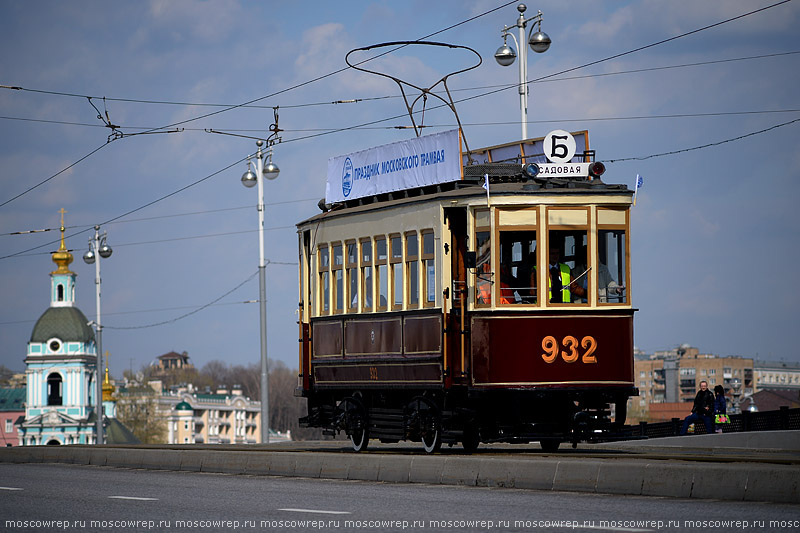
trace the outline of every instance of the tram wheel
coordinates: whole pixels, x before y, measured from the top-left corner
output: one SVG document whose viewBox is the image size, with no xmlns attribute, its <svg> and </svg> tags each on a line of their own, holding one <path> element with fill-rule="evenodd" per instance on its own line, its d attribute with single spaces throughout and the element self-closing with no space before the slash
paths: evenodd
<svg viewBox="0 0 800 533">
<path fill-rule="evenodd" d="M 627 415 L 627 399 L 619 401 L 615 403 L 615 420 L 614 424 L 615 428 L 620 429 L 624 427 L 626 421 Z"/>
<path fill-rule="evenodd" d="M 421 439 L 425 452 L 431 454 L 437 452 L 441 447 L 442 441 L 440 428 L 438 423 L 435 423 L 435 426 L 425 431 L 421 435 Z"/>
<path fill-rule="evenodd" d="M 352 431 L 350 435 L 350 439 L 355 452 L 360 452 L 366 450 L 368 446 L 369 442 L 369 432 L 365 425 L 359 429 Z"/>
<path fill-rule="evenodd" d="M 550 453 L 556 452 L 559 448 L 561 441 L 558 439 L 554 439 L 549 438 L 540 440 L 540 445 L 543 451 Z"/>
<path fill-rule="evenodd" d="M 425 452 L 430 454 L 436 452 L 441 448 L 442 442 L 442 425 L 441 416 L 438 408 L 432 400 L 422 397 L 416 397 L 414 400 L 414 407 L 418 423 L 419 436 L 424 448 Z"/>
<path fill-rule="evenodd" d="M 474 424 L 469 424 L 464 428 L 462 439 L 462 445 L 465 451 L 469 453 L 475 452 L 478 448 L 480 443 L 480 437 L 478 428 Z"/>
<path fill-rule="evenodd" d="M 355 452 L 360 452 L 367 449 L 370 437 L 368 419 L 366 409 L 358 398 L 351 397 L 343 399 L 338 408 L 343 411 L 343 427 L 350 439 Z"/>
</svg>

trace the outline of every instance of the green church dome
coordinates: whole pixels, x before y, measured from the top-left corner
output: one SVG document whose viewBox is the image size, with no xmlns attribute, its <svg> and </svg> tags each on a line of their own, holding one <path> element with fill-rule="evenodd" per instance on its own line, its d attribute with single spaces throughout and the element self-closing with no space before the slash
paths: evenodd
<svg viewBox="0 0 800 533">
<path fill-rule="evenodd" d="M 193 409 L 190 404 L 184 401 L 182 401 L 176 405 L 174 409 L 177 411 L 193 411 Z"/>
<path fill-rule="evenodd" d="M 41 316 L 34 327 L 31 336 L 30 342 L 44 342 L 55 337 L 63 341 L 84 342 L 93 342 L 95 338 L 94 331 L 88 324 L 88 319 L 77 307 L 50 307 Z"/>
</svg>

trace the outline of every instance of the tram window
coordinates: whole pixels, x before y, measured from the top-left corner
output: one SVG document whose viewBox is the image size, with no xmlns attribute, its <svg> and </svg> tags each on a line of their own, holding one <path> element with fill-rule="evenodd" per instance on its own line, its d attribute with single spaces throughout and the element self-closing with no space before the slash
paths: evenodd
<svg viewBox="0 0 800 533">
<path fill-rule="evenodd" d="M 476 305 L 481 306 L 489 306 L 492 302 L 492 292 L 493 276 L 491 258 L 491 233 L 489 229 L 480 228 L 476 230 L 476 278 L 475 284 L 476 296 Z"/>
<path fill-rule="evenodd" d="M 375 260 L 376 264 L 377 282 L 378 293 L 377 310 L 386 310 L 388 303 L 388 282 L 387 245 L 385 237 L 378 237 L 375 241 L 376 255 Z"/>
<path fill-rule="evenodd" d="M 424 280 L 424 306 L 432 306 L 435 304 L 436 288 L 435 258 L 434 251 L 434 233 L 430 230 L 423 230 L 422 235 L 423 246 L 422 253 L 422 258 L 425 271 Z"/>
<path fill-rule="evenodd" d="M 371 240 L 367 238 L 361 241 L 361 268 L 362 302 L 363 310 L 371 310 L 372 308 L 372 260 L 372 247 Z"/>
<path fill-rule="evenodd" d="M 318 255 L 318 259 L 319 285 L 321 310 L 321 314 L 328 314 L 330 311 L 330 272 L 329 249 L 327 245 L 324 245 L 319 248 Z"/>
<path fill-rule="evenodd" d="M 408 296 L 408 305 L 416 308 L 419 304 L 419 265 L 418 260 L 419 256 L 418 237 L 415 231 L 406 234 L 406 265 Z"/>
<path fill-rule="evenodd" d="M 625 230 L 598 230 L 598 262 L 597 266 L 598 286 L 598 303 L 627 303 L 627 290 L 626 239 Z"/>
<path fill-rule="evenodd" d="M 344 308 L 344 286 L 343 263 L 343 250 L 341 244 L 335 244 L 333 247 L 333 266 L 332 264 L 334 283 L 334 313 L 341 313 Z"/>
<path fill-rule="evenodd" d="M 348 312 L 357 312 L 358 308 L 358 255 L 356 242 L 352 241 L 346 243 L 346 275 Z"/>
<path fill-rule="evenodd" d="M 500 231 L 499 235 L 500 245 L 500 264 L 499 275 L 500 291 L 498 303 L 503 304 L 537 304 L 536 281 L 536 258 L 537 236 L 535 230 L 528 231 Z"/>
<path fill-rule="evenodd" d="M 403 287 L 402 239 L 400 235 L 390 236 L 391 244 L 391 256 L 390 260 L 392 275 L 392 289 L 393 293 L 392 306 L 393 310 L 401 309 L 403 305 L 404 294 Z"/>
<path fill-rule="evenodd" d="M 588 268 L 586 252 L 588 241 L 588 233 L 584 230 L 551 230 L 548 235 L 549 239 L 548 260 L 548 302 L 557 304 L 586 303 L 590 276 Z"/>
</svg>

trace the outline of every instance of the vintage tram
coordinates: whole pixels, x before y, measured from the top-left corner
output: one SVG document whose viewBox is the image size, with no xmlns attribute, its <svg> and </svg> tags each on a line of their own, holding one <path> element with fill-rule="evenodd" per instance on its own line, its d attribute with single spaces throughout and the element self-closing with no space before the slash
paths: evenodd
<svg viewBox="0 0 800 533">
<path fill-rule="evenodd" d="M 382 442 L 419 441 L 428 453 L 458 442 L 471 452 L 482 442 L 539 443 L 550 452 L 562 443 L 611 439 L 624 423 L 627 398 L 638 394 L 633 381 L 633 313 L 630 284 L 630 209 L 633 192 L 624 185 L 606 184 L 600 177 L 603 167 L 588 150 L 588 132 L 573 133 L 586 149 L 571 160 L 585 163 L 589 171 L 577 177 L 547 176 L 532 161 L 542 159 L 542 138 L 472 151 L 483 163 L 460 159 L 458 180 L 319 205 L 323 212 L 298 224 L 300 308 L 299 394 L 308 399 L 308 415 L 300 420 L 303 426 L 323 428 L 329 434 L 345 431 L 357 452 L 366 449 L 371 438 Z M 494 162 L 510 152 L 518 155 L 512 162 Z"/>
</svg>

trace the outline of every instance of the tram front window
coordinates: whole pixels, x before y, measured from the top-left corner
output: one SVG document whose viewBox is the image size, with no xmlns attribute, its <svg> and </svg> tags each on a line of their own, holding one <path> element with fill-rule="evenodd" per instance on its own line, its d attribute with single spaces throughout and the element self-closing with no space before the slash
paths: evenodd
<svg viewBox="0 0 800 533">
<path fill-rule="evenodd" d="M 589 268 L 586 257 L 588 238 L 587 232 L 582 230 L 551 230 L 549 234 L 548 265 L 548 302 L 555 304 L 586 303 L 588 294 Z"/>
<path fill-rule="evenodd" d="M 501 231 L 499 235 L 500 239 L 499 304 L 533 304 L 537 303 L 536 284 L 536 252 L 537 240 L 536 231 Z"/>
<path fill-rule="evenodd" d="M 599 259 L 597 277 L 598 275 L 598 303 L 627 303 L 626 254 L 625 230 L 598 230 L 598 251 Z"/>
</svg>

